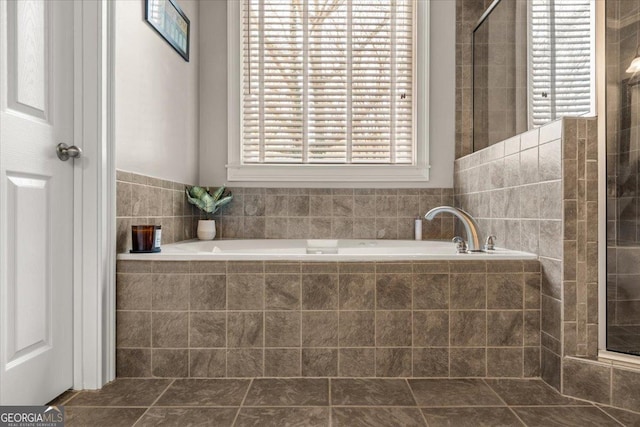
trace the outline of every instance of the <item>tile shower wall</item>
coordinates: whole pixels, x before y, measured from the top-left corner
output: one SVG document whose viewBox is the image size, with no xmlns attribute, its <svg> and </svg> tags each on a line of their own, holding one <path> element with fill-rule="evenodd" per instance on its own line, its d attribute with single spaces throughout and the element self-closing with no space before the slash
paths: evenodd
<svg viewBox="0 0 640 427">
<path fill-rule="evenodd" d="M 414 218 L 421 217 L 432 207 L 453 204 L 453 188 L 419 189 L 343 189 L 291 188 L 230 188 L 235 197 L 231 204 L 223 208 L 217 222 L 219 237 L 223 239 L 264 238 L 351 238 L 374 239 L 414 239 Z M 423 239 L 448 239 L 453 237 L 454 221 L 451 216 L 441 216 L 432 221 L 423 220 Z"/>
<path fill-rule="evenodd" d="M 171 262 L 119 261 L 117 276 L 117 377 L 294 377 L 298 376 L 325 377 L 534 377 L 539 375 L 540 339 L 540 265 L 538 261 L 480 262 L 474 261 L 373 263 L 227 262 Z"/>
<path fill-rule="evenodd" d="M 640 121 L 638 112 L 640 107 L 640 81 L 637 74 L 625 72 L 632 60 L 636 57 L 640 27 L 640 2 L 636 0 L 610 0 L 606 4 L 607 27 L 606 31 L 607 127 L 607 154 L 608 196 L 607 204 L 609 228 L 607 234 L 610 244 L 626 246 L 640 244 L 640 222 L 637 214 L 640 203 L 639 177 L 640 167 L 640 147 L 638 140 L 640 129 Z"/>
<path fill-rule="evenodd" d="M 194 238 L 197 225 L 198 213 L 192 206 L 187 203 L 184 192 L 185 184 L 168 181 L 122 171 L 117 171 L 116 178 L 116 197 L 117 253 L 125 252 L 131 249 L 131 225 L 152 224 L 162 226 L 162 244 Z"/>
<path fill-rule="evenodd" d="M 609 245 L 607 251 L 607 343 L 609 350 L 622 351 L 640 355 L 640 286 L 640 248 Z"/>
</svg>

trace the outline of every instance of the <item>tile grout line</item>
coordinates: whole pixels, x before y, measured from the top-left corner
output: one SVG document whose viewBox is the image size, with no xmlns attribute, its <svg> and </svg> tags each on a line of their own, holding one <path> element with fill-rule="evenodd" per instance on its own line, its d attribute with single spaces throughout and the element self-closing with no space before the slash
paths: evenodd
<svg viewBox="0 0 640 427">
<path fill-rule="evenodd" d="M 622 426 L 626 426 L 625 425 L 612 415 L 605 411 L 600 407 L 597 405 L 592 405 L 595 407 L 601 412 L 605 414 L 607 416 L 612 419 L 616 422 Z"/>
<path fill-rule="evenodd" d="M 337 320 L 337 328 L 336 335 L 337 333 L 336 364 L 336 375 L 339 376 L 341 372 L 341 341 L 340 337 L 341 333 L 341 321 L 342 315 L 340 293 L 341 288 L 340 273 L 340 261 L 336 265 L 336 272 L 337 284 L 336 288 L 337 298 L 336 310 Z M 329 380 L 329 399 L 331 395 L 331 380 Z M 331 426 L 331 420 L 330 423 Z"/>
<path fill-rule="evenodd" d="M 635 415 L 640 415 L 640 411 L 639 411 L 628 409 L 623 408 L 610 405 L 611 404 L 596 403 L 595 406 L 598 406 L 602 408 L 607 408 L 620 410 L 624 411 L 629 412 Z"/>
<path fill-rule="evenodd" d="M 189 261 L 188 268 L 188 284 L 187 293 L 188 297 L 187 304 L 188 309 L 187 316 L 187 377 L 191 377 L 192 372 L 191 371 L 191 325 L 192 314 L 191 305 L 191 296 L 192 280 L 193 276 L 190 274 L 191 268 L 191 264 Z"/>
<path fill-rule="evenodd" d="M 173 384 L 175 383 L 176 379 L 173 379 L 158 396 L 146 409 L 133 425 L 134 426 L 138 424 L 144 417 L 149 411 L 160 399 Z"/>
<path fill-rule="evenodd" d="M 263 334 L 262 339 L 262 372 L 260 376 L 264 377 L 266 373 L 266 354 L 267 346 L 266 348 L 267 341 L 266 330 L 267 332 L 266 324 L 267 320 L 266 299 L 266 264 L 263 260 L 262 265 L 261 281 L 262 285 L 262 330 Z"/>
<path fill-rule="evenodd" d="M 121 409 L 125 408 L 130 409 L 128 408 L 143 409 L 147 409 L 150 407 L 143 405 L 137 405 L 139 406 L 131 405 L 123 405 L 119 406 L 105 405 L 71 405 L 72 408 L 79 409 L 91 409 L 95 408 L 108 409 Z M 94 391 L 96 390 L 92 390 L 90 391 Z"/>
<path fill-rule="evenodd" d="M 224 261 L 225 281 L 225 307 L 224 311 L 225 315 L 225 348 L 224 346 L 225 358 L 224 360 L 225 364 L 225 377 L 229 377 L 229 327 L 229 302 L 228 304 L 229 296 L 229 265 L 228 261 Z"/>
<path fill-rule="evenodd" d="M 72 400 L 82 392 L 80 391 L 73 391 L 73 394 L 69 397 L 59 404 L 59 406 L 65 406 Z"/>
<path fill-rule="evenodd" d="M 446 310 L 448 318 L 448 368 L 447 377 L 451 379 L 452 357 L 452 350 L 451 352 L 452 344 L 452 337 L 451 330 L 452 320 L 451 313 L 452 315 L 451 304 L 451 263 L 447 260 L 447 310 Z"/>
<path fill-rule="evenodd" d="M 488 355 L 489 357 L 488 346 L 489 340 L 488 338 L 489 324 L 488 291 L 489 293 L 488 278 L 488 265 L 485 261 L 484 266 L 485 269 L 484 274 L 484 283 L 485 299 L 484 303 L 485 319 L 485 337 L 484 348 L 485 364 L 484 377 L 487 377 L 489 370 L 489 364 Z"/>
<path fill-rule="evenodd" d="M 414 356 L 415 350 L 415 321 L 414 317 L 415 311 L 415 302 L 414 298 L 415 280 L 415 262 L 410 262 L 411 268 L 411 282 L 410 293 L 411 297 L 410 318 L 411 358 L 410 374 L 413 378 L 415 375 L 415 370 L 414 372 L 415 362 Z"/>
<path fill-rule="evenodd" d="M 513 409 L 512 407 L 507 404 L 507 403 L 499 394 L 489 383 L 487 383 L 486 379 L 482 379 L 482 381 L 499 399 L 512 414 L 525 426 L 527 426 L 527 425 L 519 416 Z"/>
<path fill-rule="evenodd" d="M 302 266 L 302 262 L 298 262 L 298 296 L 299 294 L 298 303 L 298 309 L 300 318 L 299 339 L 299 345 L 298 343 L 299 353 L 298 358 L 299 360 L 298 373 L 301 378 L 303 375 L 303 352 L 304 348 L 303 341 L 303 330 L 305 325 L 303 313 L 304 310 L 303 305 L 303 281 Z"/>
<path fill-rule="evenodd" d="M 251 389 L 253 384 L 254 378 L 251 378 L 251 379 L 243 397 L 242 401 L 241 401 L 239 406 L 238 406 L 236 414 L 231 425 L 232 427 L 235 426 L 241 410 L 244 405 L 245 402 L 250 390 Z"/>
<path fill-rule="evenodd" d="M 378 359 L 379 355 L 378 348 L 378 310 L 379 312 L 378 303 L 378 267 L 377 263 L 374 263 L 373 268 L 373 294 L 374 302 L 373 300 L 374 328 L 374 356 L 373 377 L 379 377 L 378 372 Z"/>
<path fill-rule="evenodd" d="M 525 296 L 526 290 L 526 282 L 524 269 L 524 261 L 520 262 L 521 266 L 522 277 L 521 281 L 522 291 L 521 305 L 522 309 L 522 331 L 521 352 L 521 374 L 522 378 L 526 378 L 525 373 L 525 346 L 527 330 L 526 323 L 526 300 Z"/>
<path fill-rule="evenodd" d="M 418 410 L 420 415 L 424 421 L 425 422 L 425 426 L 429 427 L 429 424 L 424 413 L 419 405 L 414 392 L 409 382 L 409 378 L 404 378 L 406 384 L 416 405 L 417 410 Z"/>
<path fill-rule="evenodd" d="M 331 405 L 332 408 L 424 408 L 447 408 L 451 409 L 468 408 L 506 408 L 507 406 L 500 404 L 435 405 L 379 405 L 353 404 L 354 405 L 343 404 L 341 405 Z M 508 406 L 512 408 L 586 408 L 594 406 L 585 401 L 585 404 L 577 404 L 565 405 L 561 404 L 527 405 L 521 404 Z M 177 408 L 198 409 L 215 408 L 219 409 L 224 408 L 237 408 L 237 405 L 179 405 L 163 405 L 155 408 Z M 326 408 L 328 405 L 315 405 L 311 404 L 297 405 L 258 405 L 248 405 L 244 404 L 242 408 L 301 408 L 305 407 L 322 408 Z M 72 405 L 73 408 L 109 408 L 113 409 L 128 408 L 150 408 L 144 405 L 134 406 L 130 405 L 116 406 L 94 405 L 80 405 L 76 406 Z M 611 409 L 619 409 L 626 412 L 634 412 L 612 407 Z"/>
<path fill-rule="evenodd" d="M 613 372 L 614 370 L 612 366 L 609 370 L 609 395 L 610 403 L 612 404 L 614 403 L 613 398 L 613 385 L 614 377 Z M 618 279 L 616 277 L 616 299 L 617 297 L 617 281 Z M 616 268 L 617 266 L 617 252 L 616 254 Z M 617 318 L 617 314 L 616 312 L 616 316 Z M 616 270 L 617 272 L 617 267 Z"/>
<path fill-rule="evenodd" d="M 329 413 L 328 415 L 329 423 L 329 427 L 332 427 L 333 422 L 332 417 L 333 419 L 333 413 L 332 406 L 333 408 L 332 401 L 332 392 L 331 394 L 332 388 L 332 379 L 328 377 L 328 409 Z"/>
</svg>

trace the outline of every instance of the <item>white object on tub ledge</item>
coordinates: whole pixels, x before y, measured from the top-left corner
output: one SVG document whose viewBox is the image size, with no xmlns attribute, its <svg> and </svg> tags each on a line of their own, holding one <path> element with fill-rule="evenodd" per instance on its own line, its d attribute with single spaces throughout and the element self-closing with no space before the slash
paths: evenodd
<svg viewBox="0 0 640 427">
<path fill-rule="evenodd" d="M 163 252 L 156 254 L 118 254 L 118 260 L 209 260 L 214 261 L 237 260 L 259 260 L 338 261 L 385 261 L 418 260 L 524 260 L 537 259 L 537 255 L 529 253 L 497 248 L 490 253 L 481 252 L 457 255 L 455 245 L 449 241 L 379 240 L 355 239 L 321 240 L 293 239 L 249 239 L 245 240 L 228 240 L 206 241 L 193 240 L 163 245 Z"/>
<path fill-rule="evenodd" d="M 423 218 L 419 217 L 414 220 L 414 240 L 418 241 L 422 240 L 422 219 Z"/>
<path fill-rule="evenodd" d="M 339 254 L 338 244 L 338 240 L 334 239 L 330 240 L 322 239 L 311 239 L 307 240 L 306 247 L 306 254 Z"/>
<path fill-rule="evenodd" d="M 197 231 L 197 235 L 198 239 L 203 240 L 213 240 L 216 235 L 216 224 L 215 220 L 198 220 Z"/>
</svg>

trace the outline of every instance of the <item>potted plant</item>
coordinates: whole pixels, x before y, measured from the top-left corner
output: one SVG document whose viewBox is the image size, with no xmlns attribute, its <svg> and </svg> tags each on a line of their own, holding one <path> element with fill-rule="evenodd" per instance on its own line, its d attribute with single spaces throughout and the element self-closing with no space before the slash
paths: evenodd
<svg viewBox="0 0 640 427">
<path fill-rule="evenodd" d="M 185 191 L 188 201 L 205 213 L 207 219 L 202 219 L 198 221 L 197 236 L 200 240 L 211 240 L 215 238 L 216 233 L 215 220 L 212 219 L 213 215 L 223 206 L 227 204 L 232 200 L 233 196 L 231 192 L 224 194 L 225 188 L 226 187 L 222 186 L 212 193 L 206 188 L 195 186 L 187 187 Z"/>
</svg>

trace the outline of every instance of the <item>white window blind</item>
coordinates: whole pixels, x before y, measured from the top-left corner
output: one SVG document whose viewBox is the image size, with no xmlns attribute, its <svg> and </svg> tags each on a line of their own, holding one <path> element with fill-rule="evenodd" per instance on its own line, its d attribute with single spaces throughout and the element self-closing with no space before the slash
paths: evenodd
<svg viewBox="0 0 640 427">
<path fill-rule="evenodd" d="M 538 126 L 564 116 L 577 116 L 591 111 L 591 67 L 592 47 L 591 0 L 530 0 L 531 37 L 530 44 L 530 125 Z"/>
<path fill-rule="evenodd" d="M 242 0 L 242 144 L 241 155 L 243 164 L 414 164 L 415 157 L 413 76 L 414 72 L 414 0 Z"/>
</svg>

